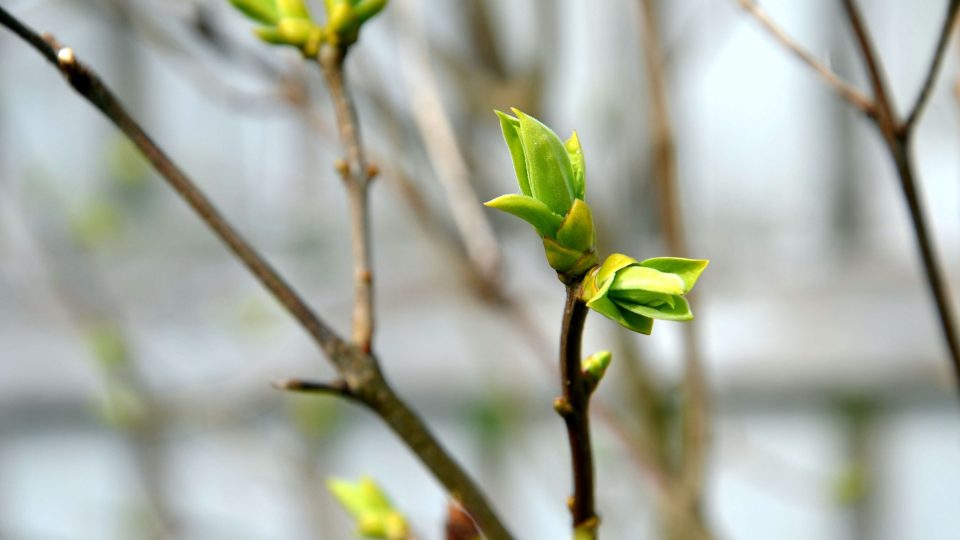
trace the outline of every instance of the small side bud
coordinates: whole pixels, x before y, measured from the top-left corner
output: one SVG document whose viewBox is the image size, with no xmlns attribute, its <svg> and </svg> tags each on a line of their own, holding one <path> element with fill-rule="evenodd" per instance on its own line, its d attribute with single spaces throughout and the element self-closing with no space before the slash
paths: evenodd
<svg viewBox="0 0 960 540">
<path fill-rule="evenodd" d="M 557 397 L 554 401 L 553 406 L 554 410 L 561 416 L 566 416 L 572 413 L 573 411 L 572 407 L 569 402 L 565 397 Z"/>
<path fill-rule="evenodd" d="M 592 354 L 581 362 L 581 369 L 586 380 L 592 392 L 595 389 L 603 377 L 612 360 L 612 355 L 610 351 L 603 350 Z"/>
<path fill-rule="evenodd" d="M 57 52 L 57 58 L 60 65 L 65 67 L 68 66 L 72 66 L 76 61 L 75 55 L 73 50 L 69 47 L 62 47 Z"/>
</svg>

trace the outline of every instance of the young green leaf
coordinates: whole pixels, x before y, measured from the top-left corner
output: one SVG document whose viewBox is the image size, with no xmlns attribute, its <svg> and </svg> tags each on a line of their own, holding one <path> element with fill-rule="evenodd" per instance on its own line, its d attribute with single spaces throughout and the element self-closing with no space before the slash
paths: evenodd
<svg viewBox="0 0 960 540">
<path fill-rule="evenodd" d="M 616 302 L 619 307 L 630 312 L 647 317 L 664 320 L 683 321 L 692 320 L 693 314 L 686 299 L 681 296 L 675 296 L 673 306 L 665 304 L 658 307 L 654 307 L 647 305 L 637 304 L 626 301 L 618 301 Z"/>
<path fill-rule="evenodd" d="M 387 5 L 387 0 L 362 0 L 354 3 L 354 10 L 360 23 L 363 23 L 381 11 Z"/>
<path fill-rule="evenodd" d="M 623 269 L 617 272 L 610 289 L 610 294 L 615 295 L 617 291 L 641 290 L 672 295 L 684 294 L 684 282 L 677 274 L 666 273 L 650 268 L 635 265 Z"/>
<path fill-rule="evenodd" d="M 279 20 L 279 15 L 275 0 L 229 0 L 231 4 L 250 18 L 259 22 L 270 25 L 275 25 Z"/>
<path fill-rule="evenodd" d="M 595 231 L 591 209 L 582 199 L 575 199 L 571 208 L 557 231 L 556 236 L 557 241 L 567 247 L 583 252 L 593 249 L 595 242 Z"/>
<path fill-rule="evenodd" d="M 689 292 L 693 287 L 702 273 L 709 263 L 708 260 L 691 259 L 666 257 L 646 259 L 639 264 L 644 267 L 651 268 L 664 272 L 678 275 L 684 281 L 684 293 Z"/>
<path fill-rule="evenodd" d="M 554 213 L 543 203 L 529 196 L 517 194 L 508 194 L 496 198 L 486 203 L 486 206 L 507 212 L 526 221 L 532 225 L 542 237 L 554 237 L 564 218 Z"/>
<path fill-rule="evenodd" d="M 574 197 L 578 199 L 585 200 L 585 162 L 580 141 L 575 130 L 564 145 L 569 157 L 573 173 L 572 180 L 573 178 Z"/>
<path fill-rule="evenodd" d="M 496 110 L 495 112 L 499 119 L 503 136 L 511 155 L 521 193 L 528 196 L 532 196 L 529 181 L 529 172 L 525 157 L 523 144 L 520 137 L 520 124 L 519 120 L 500 111 Z"/>
<path fill-rule="evenodd" d="M 573 202 L 573 173 L 568 154 L 562 142 L 556 134 L 541 122 L 517 109 L 512 109 L 519 121 L 520 133 L 532 196 L 542 201 L 557 214 L 566 215 Z"/>
<path fill-rule="evenodd" d="M 284 18 L 293 18 L 307 20 L 311 20 L 308 8 L 304 0 L 275 0 L 277 4 L 277 10 L 281 19 Z"/>
</svg>

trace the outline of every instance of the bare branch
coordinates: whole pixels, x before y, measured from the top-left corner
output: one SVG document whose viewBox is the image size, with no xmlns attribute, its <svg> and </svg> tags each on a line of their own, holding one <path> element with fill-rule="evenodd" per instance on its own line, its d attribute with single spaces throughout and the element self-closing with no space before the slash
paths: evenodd
<svg viewBox="0 0 960 540">
<path fill-rule="evenodd" d="M 485 281 L 491 282 L 499 279 L 502 263 L 501 251 L 479 199 L 470 181 L 470 170 L 458 146 L 454 129 L 442 102 L 436 77 L 431 66 L 427 32 L 422 20 L 422 5 L 418 0 L 396 5 L 407 30 L 398 37 L 402 57 L 408 60 L 403 66 L 404 77 L 408 91 L 412 97 L 414 120 L 435 174 L 445 194 L 462 243 L 470 260 Z"/>
<path fill-rule="evenodd" d="M 323 45 L 317 60 L 322 69 L 333 101 L 339 134 L 346 153 L 345 159 L 340 161 L 337 166 L 346 187 L 349 201 L 352 239 L 354 282 L 353 343 L 365 352 L 371 352 L 374 327 L 373 296 L 373 273 L 368 210 L 368 186 L 376 171 L 368 165 L 360 133 L 360 128 L 355 108 L 343 75 L 343 62 L 348 50 L 332 45 Z"/>
<path fill-rule="evenodd" d="M 932 60 L 919 94 L 901 129 L 907 132 L 912 130 L 930 97 L 940 66 L 945 55 L 946 47 L 957 19 L 957 14 L 960 7 L 960 0 L 950 0 Z"/>
<path fill-rule="evenodd" d="M 657 10 L 653 0 L 640 0 L 638 14 L 642 15 L 638 25 L 642 30 L 646 71 L 650 89 L 651 130 L 653 135 L 653 167 L 659 202 L 659 215 L 669 256 L 688 257 L 683 222 L 676 157 L 675 139 L 669 113 L 668 92 Z M 682 459 L 675 479 L 676 484 L 668 494 L 676 500 L 672 503 L 686 516 L 681 521 L 685 527 L 701 520 L 696 514 L 701 502 L 709 433 L 709 399 L 699 346 L 696 321 L 690 321 L 682 326 L 685 357 L 682 408 L 680 424 Z"/>
<path fill-rule="evenodd" d="M 348 384 L 343 380 L 336 380 L 332 382 L 327 382 L 311 381 L 299 379 L 284 379 L 270 383 L 275 389 L 304 393 L 314 393 L 329 394 L 352 399 L 356 399 Z"/>
<path fill-rule="evenodd" d="M 581 285 L 579 281 L 567 286 L 567 296 L 562 322 L 560 349 L 560 370 L 563 395 L 555 401 L 554 407 L 566 424 L 570 449 L 574 492 L 569 504 L 575 530 L 586 534 L 588 538 L 596 538 L 599 520 L 595 510 L 595 479 L 589 418 L 589 404 L 591 391 L 581 369 L 581 340 L 588 309 L 579 296 Z"/>
<path fill-rule="evenodd" d="M 0 22 L 25 40 L 59 69 L 74 89 L 97 108 L 131 140 L 169 184 L 254 275 L 297 320 L 331 358 L 336 360 L 346 345 L 332 330 L 303 300 L 298 294 L 223 216 L 197 186 L 156 144 L 130 116 L 118 100 L 95 73 L 77 59 L 71 48 L 61 46 L 50 36 L 41 37 L 21 23 L 0 6 Z"/>
<path fill-rule="evenodd" d="M 915 166 L 910 150 L 910 130 L 904 128 L 907 124 L 899 123 L 892 103 L 880 60 L 877 55 L 865 24 L 854 0 L 842 0 L 875 93 L 877 108 L 876 124 L 882 136 L 897 170 L 903 194 L 908 207 L 928 287 L 935 304 L 942 332 L 954 372 L 956 384 L 960 390 L 960 339 L 958 339 L 956 321 L 951 304 L 951 297 L 927 223 L 916 178 Z"/>
<path fill-rule="evenodd" d="M 818 60 L 808 51 L 792 38 L 758 5 L 752 0 L 739 0 L 741 7 L 755 18 L 768 32 L 775 39 L 811 68 L 838 94 L 868 117 L 873 117 L 876 113 L 876 105 L 860 91 L 845 81 Z"/>
<path fill-rule="evenodd" d="M 379 416 L 404 442 L 433 474 L 476 520 L 490 540 L 508 540 L 512 538 L 475 482 L 449 454 L 410 407 L 396 395 L 379 369 L 379 362 L 369 351 L 369 340 L 359 339 L 359 346 L 348 344 L 333 331 L 225 219 L 196 185 L 157 146 L 125 110 L 118 100 L 93 71 L 79 62 L 70 48 L 61 47 L 51 38 L 42 38 L 0 7 L 0 24 L 9 28 L 29 43 L 60 70 L 74 89 L 107 116 L 138 148 L 161 175 L 282 305 L 290 311 L 331 360 L 354 396 Z M 359 147 L 347 147 L 351 163 L 351 185 L 366 185 L 375 171 L 356 166 L 364 163 Z M 362 189 L 356 199 L 351 198 L 355 215 L 365 219 L 366 190 Z M 358 231 L 355 222 L 355 245 L 366 246 L 368 241 L 364 222 Z M 352 104 L 344 99 L 337 103 L 340 112 L 352 110 Z M 355 258 L 369 264 L 369 253 L 355 250 Z M 349 127 L 341 123 L 341 129 L 356 129 L 356 123 Z M 344 140 L 357 140 L 353 134 Z"/>
</svg>

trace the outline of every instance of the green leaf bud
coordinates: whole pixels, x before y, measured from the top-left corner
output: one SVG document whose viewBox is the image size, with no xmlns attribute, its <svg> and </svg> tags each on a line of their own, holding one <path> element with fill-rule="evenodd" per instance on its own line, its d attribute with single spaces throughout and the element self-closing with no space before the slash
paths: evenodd
<svg viewBox="0 0 960 540">
<path fill-rule="evenodd" d="M 357 31 L 360 22 L 352 6 L 346 2 L 337 2 L 330 11 L 327 26 L 328 30 L 335 34 L 342 35 L 351 34 Z"/>
<path fill-rule="evenodd" d="M 233 6 L 250 18 L 259 22 L 270 25 L 275 25 L 279 20 L 279 14 L 275 0 L 229 0 Z"/>
<path fill-rule="evenodd" d="M 559 273 L 562 280 L 581 276 L 596 264 L 595 244 L 596 237 L 592 211 L 584 200 L 585 188 L 585 171 L 582 150 L 576 133 L 565 143 L 549 128 L 534 118 L 516 109 L 512 109 L 516 117 L 496 110 L 504 137 L 511 155 L 521 194 L 500 197 L 485 204 L 518 216 L 534 226 L 542 238 L 548 262 Z"/>
<path fill-rule="evenodd" d="M 310 21 L 311 17 L 307 6 L 304 0 L 275 0 L 277 5 L 277 10 L 281 19 L 286 18 L 292 18 Z"/>
<path fill-rule="evenodd" d="M 558 234 L 558 230 L 564 221 L 563 217 L 554 213 L 543 203 L 529 196 L 516 194 L 504 195 L 485 203 L 486 206 L 504 211 L 522 219 L 533 225 L 541 236 L 551 238 Z"/>
<path fill-rule="evenodd" d="M 354 3 L 354 11 L 361 24 L 380 12 L 387 4 L 387 0 L 362 0 Z"/>
<path fill-rule="evenodd" d="M 523 145 L 524 154 L 532 196 L 543 202 L 555 212 L 564 215 L 568 212 L 574 200 L 573 173 L 569 158 L 563 143 L 555 133 L 536 119 L 516 109 L 512 109 L 519 121 L 520 129 L 520 138 Z"/>
<path fill-rule="evenodd" d="M 566 150 L 568 154 L 572 169 L 573 177 L 573 181 L 574 197 L 581 200 L 585 199 L 585 162 L 580 143 L 577 133 L 574 131 L 571 136 L 564 144 Z"/>
<path fill-rule="evenodd" d="M 556 233 L 556 239 L 558 243 L 568 248 L 582 252 L 592 250 L 595 244 L 595 231 L 591 209 L 582 199 L 576 199 Z"/>
<path fill-rule="evenodd" d="M 520 123 L 518 119 L 500 111 L 495 111 L 500 121 L 502 133 L 505 141 L 511 154 L 520 190 L 523 195 L 532 196 L 532 192 L 529 183 L 527 166 L 524 151 L 523 144 L 520 137 Z"/>
<path fill-rule="evenodd" d="M 277 24 L 276 29 L 285 44 L 301 47 L 307 43 L 314 31 L 315 26 L 311 21 L 298 18 L 284 18 Z"/>
<path fill-rule="evenodd" d="M 704 260 L 669 258 L 648 259 L 642 263 L 622 254 L 613 254 L 601 266 L 592 270 L 584 280 L 581 297 L 590 308 L 628 328 L 648 335 L 652 330 L 652 319 L 683 321 L 693 319 L 693 314 L 684 295 L 693 287 L 708 262 Z"/>
<path fill-rule="evenodd" d="M 609 351 L 599 351 L 589 356 L 581 362 L 581 369 L 592 391 L 599 383 L 603 377 L 612 360 L 612 353 Z"/>
<path fill-rule="evenodd" d="M 363 477 L 357 482 L 353 482 L 335 479 L 328 480 L 327 487 L 339 502 L 356 520 L 358 534 L 367 538 L 375 538 L 387 540 L 402 540 L 408 536 L 409 527 L 405 518 L 400 512 L 393 508 L 388 498 L 381 488 L 370 477 Z"/>
</svg>

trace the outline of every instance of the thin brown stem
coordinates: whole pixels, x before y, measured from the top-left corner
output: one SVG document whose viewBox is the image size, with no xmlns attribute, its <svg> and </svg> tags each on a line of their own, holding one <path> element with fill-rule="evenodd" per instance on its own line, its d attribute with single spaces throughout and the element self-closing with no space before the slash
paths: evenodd
<svg viewBox="0 0 960 540">
<path fill-rule="evenodd" d="M 569 502 L 574 529 L 587 534 L 589 538 L 596 538 L 599 520 L 595 510 L 594 485 L 595 481 L 589 418 L 589 404 L 591 389 L 581 370 L 581 349 L 582 335 L 588 310 L 584 302 L 579 298 L 581 284 L 579 281 L 567 286 L 567 294 L 562 323 L 560 347 L 560 370 L 563 395 L 555 401 L 555 408 L 565 421 L 571 454 L 571 463 L 574 488 L 574 493 Z"/>
<path fill-rule="evenodd" d="M 95 73 L 77 59 L 71 48 L 59 46 L 51 36 L 41 37 L 18 21 L 0 6 L 0 22 L 22 37 L 59 69 L 72 87 L 99 110 L 125 134 L 150 162 L 161 176 L 185 201 L 212 231 L 299 322 L 323 350 L 334 359 L 346 345 L 332 330 L 303 300 L 293 289 L 226 219 L 194 182 L 157 145 L 129 115 L 119 101 Z"/>
<path fill-rule="evenodd" d="M 933 57 L 920 91 L 915 102 L 902 126 L 902 130 L 909 133 L 913 128 L 923 111 L 932 91 L 938 73 L 943 60 L 948 42 L 957 18 L 958 9 L 960 9 L 960 0 L 950 0 Z"/>
<path fill-rule="evenodd" d="M 325 45 L 321 48 L 318 60 L 324 74 L 333 101 L 339 134 L 346 154 L 346 158 L 337 164 L 348 193 L 352 239 L 354 286 L 355 295 L 352 328 L 352 342 L 366 353 L 371 350 L 374 327 L 373 292 L 373 271 L 369 224 L 368 199 L 368 186 L 375 172 L 367 163 L 355 106 L 344 78 L 343 69 L 347 49 L 331 45 Z"/>
<path fill-rule="evenodd" d="M 508 540 L 512 539 L 479 488 L 433 436 L 423 422 L 393 391 L 380 370 L 378 360 L 361 346 L 370 340 L 358 340 L 359 346 L 349 344 L 336 334 L 306 303 L 302 298 L 225 219 L 192 180 L 170 159 L 129 115 L 116 97 L 93 71 L 79 61 L 70 48 L 62 47 L 50 37 L 41 37 L 0 7 L 0 23 L 21 37 L 58 68 L 75 90 L 98 109 L 126 135 L 151 163 L 155 169 L 279 302 L 294 316 L 336 367 L 350 394 L 377 413 L 418 457 L 455 499 L 461 502 L 491 540 Z M 352 162 L 351 185 L 359 185 L 362 177 L 364 186 L 374 174 L 366 168 L 359 150 L 348 146 L 348 155 Z M 366 244 L 366 230 L 355 236 L 355 243 Z M 359 135 L 355 132 L 344 140 L 359 140 Z M 369 262 L 369 254 L 364 250 L 362 260 Z"/>
<path fill-rule="evenodd" d="M 844 7 L 875 94 L 877 109 L 876 123 L 895 165 L 903 194 L 908 207 L 929 291 L 935 303 L 942 332 L 954 372 L 956 382 L 960 390 L 960 342 L 957 335 L 956 320 L 951 306 L 948 285 L 941 269 L 936 251 L 927 223 L 917 184 L 915 167 L 910 149 L 912 131 L 907 124 L 898 121 L 879 57 L 876 53 L 866 25 L 854 0 L 843 0 Z M 940 62 L 934 61 L 930 69 L 935 70 Z M 953 17 L 955 13 L 951 6 L 947 17 Z"/>
<path fill-rule="evenodd" d="M 752 0 L 739 0 L 741 7 L 755 18 L 768 32 L 775 39 L 806 64 L 838 94 L 868 117 L 873 117 L 876 112 L 874 103 L 859 90 L 843 80 L 785 32 L 763 9 Z"/>
</svg>

